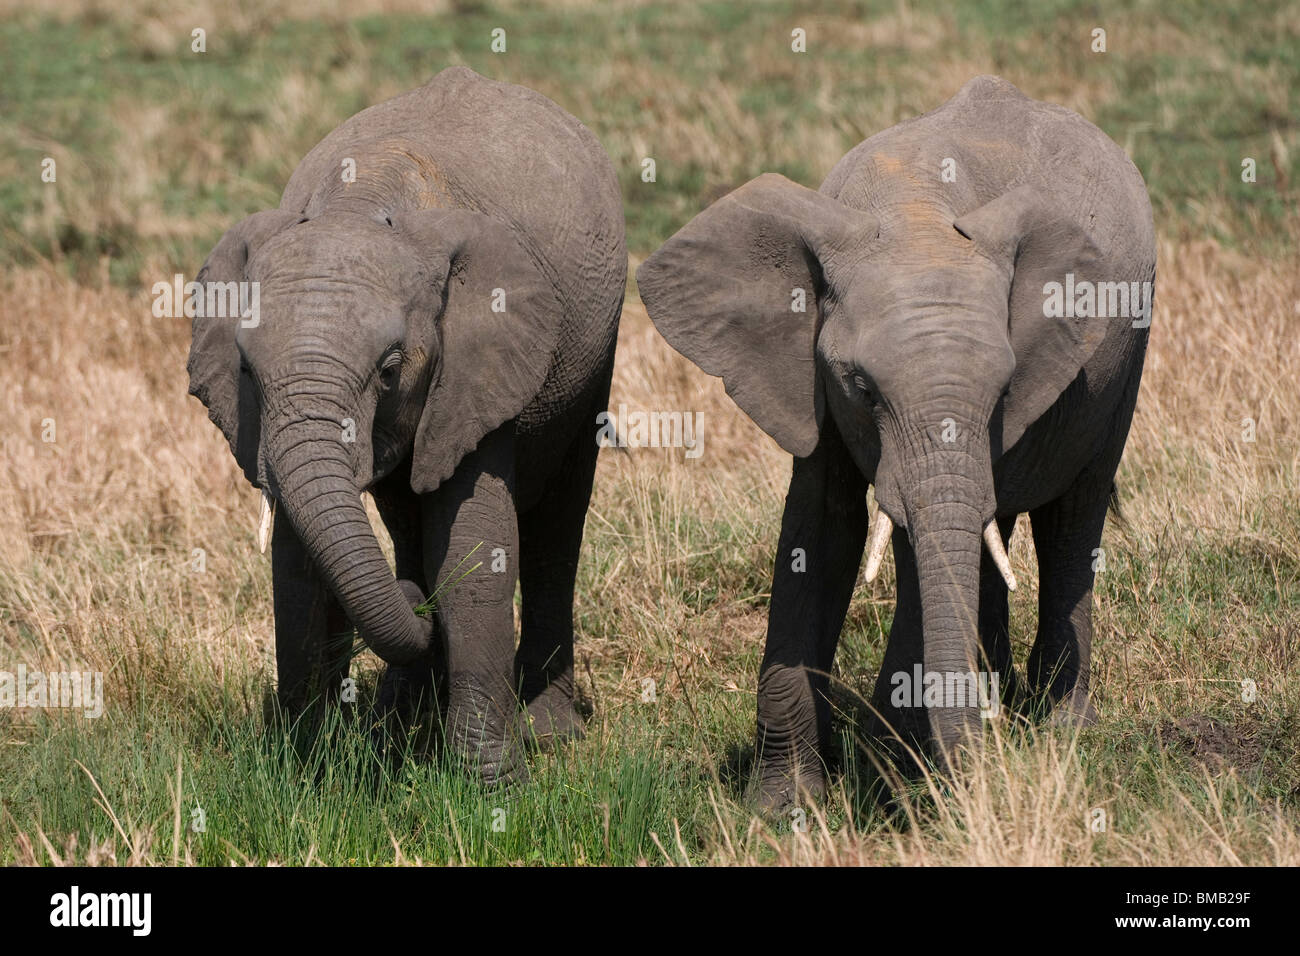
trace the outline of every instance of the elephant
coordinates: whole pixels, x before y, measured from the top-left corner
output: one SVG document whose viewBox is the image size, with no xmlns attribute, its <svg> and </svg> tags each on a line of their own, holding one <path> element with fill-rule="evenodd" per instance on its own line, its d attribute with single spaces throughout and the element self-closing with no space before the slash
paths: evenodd
<svg viewBox="0 0 1300 956">
<path fill-rule="evenodd" d="M 770 172 L 744 184 L 700 213 L 638 267 L 637 282 L 648 313 L 666 341 L 708 374 L 720 377 L 734 402 L 794 459 L 773 574 L 765 650 L 758 680 L 754 787 L 760 806 L 780 810 L 803 795 L 825 795 L 830 727 L 829 675 L 864 551 L 869 581 L 892 542 L 897 578 L 896 603 L 867 729 L 891 756 L 909 752 L 947 773 L 959 745 L 980 746 L 986 717 L 1005 699 L 1029 715 L 1084 725 L 1097 719 L 1089 694 L 1093 568 L 1137 396 L 1148 335 L 1156 263 L 1152 212 L 1142 177 L 1123 151 L 1099 129 L 1068 109 L 1032 100 L 1001 78 L 980 75 L 937 109 L 872 136 L 843 156 L 817 192 Z M 1016 586 L 1006 551 L 1016 518 L 1028 512 L 1039 569 L 1037 632 L 1023 683 L 1012 666 L 1007 595 Z M 976 679 L 997 689 L 996 701 L 982 700 Z M 869 522 L 868 489 L 879 507 Z"/>
<path fill-rule="evenodd" d="M 419 88 L 357 113 L 328 134 L 295 168 L 277 208 L 254 213 L 224 233 L 197 276 L 200 288 L 247 281 L 258 315 L 195 316 L 188 365 L 190 389 L 225 436 L 245 478 L 264 493 L 263 516 L 275 511 L 271 538 L 277 693 L 281 711 L 300 715 L 315 702 L 336 703 L 349 670 L 353 628 L 387 665 L 377 696 L 393 705 L 417 691 L 444 689 L 445 741 L 488 786 L 527 780 L 526 745 L 582 735 L 583 721 L 574 702 L 573 623 L 576 571 L 598 451 L 592 423 L 607 403 L 627 269 L 621 196 L 611 162 L 594 136 L 575 118 L 536 92 L 451 67 Z M 368 490 L 393 543 L 395 572 L 389 568 L 360 497 Z M 431 616 L 414 609 L 439 588 Z M 518 646 L 514 602 L 517 582 L 522 593 Z"/>
</svg>

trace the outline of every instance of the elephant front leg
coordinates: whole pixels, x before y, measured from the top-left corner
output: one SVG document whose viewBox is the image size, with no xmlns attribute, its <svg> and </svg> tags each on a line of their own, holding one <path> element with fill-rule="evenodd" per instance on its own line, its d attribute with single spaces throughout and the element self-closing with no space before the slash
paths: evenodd
<svg viewBox="0 0 1300 956">
<path fill-rule="evenodd" d="M 1110 481 L 1088 481 L 1086 474 L 1062 497 L 1030 513 L 1039 570 L 1039 617 L 1036 638 L 1027 666 L 1032 709 L 1040 715 L 1052 712 L 1052 721 L 1088 725 L 1098 718 L 1089 698 L 1090 658 L 1092 631 L 1091 611 L 1094 570 L 1103 531 Z"/>
<path fill-rule="evenodd" d="M 403 742 L 412 739 L 417 753 L 430 750 L 440 728 L 441 706 L 446 700 L 444 651 L 446 643 L 435 622 L 432 648 L 428 659 L 405 665 L 387 665 L 377 689 L 374 710 L 374 737 L 380 750 L 391 755 L 398 764 L 404 752 Z M 425 574 L 421 498 L 411 488 L 410 460 L 406 460 L 372 488 L 373 500 L 393 543 L 396 576 L 407 600 L 414 608 L 422 605 L 431 593 Z"/>
<path fill-rule="evenodd" d="M 867 517 L 865 498 L 867 483 L 848 455 L 833 423 L 828 422 L 816 451 L 806 459 L 795 459 L 776 559 L 766 646 L 758 682 L 756 749 L 760 807 L 779 813 L 798 801 L 802 792 L 815 799 L 824 795 L 827 782 L 824 760 L 830 737 L 829 673 L 865 544 Z"/>
<path fill-rule="evenodd" d="M 289 521 L 282 516 L 275 522 L 272 537 L 273 597 L 278 684 L 277 697 L 282 714 L 292 719 L 300 717 L 313 705 L 327 706 L 339 702 L 349 669 L 352 638 L 351 625 Z"/>
<path fill-rule="evenodd" d="M 425 569 L 437 593 L 436 611 L 446 642 L 446 666 L 449 697 L 445 728 L 448 745 L 474 767 L 488 785 L 525 779 L 527 771 L 518 737 L 517 700 L 512 680 L 515 646 L 514 604 L 519 555 L 513 472 L 513 426 L 505 426 L 485 438 L 474 452 L 463 459 L 455 474 L 424 500 L 423 517 L 426 552 Z"/>
</svg>

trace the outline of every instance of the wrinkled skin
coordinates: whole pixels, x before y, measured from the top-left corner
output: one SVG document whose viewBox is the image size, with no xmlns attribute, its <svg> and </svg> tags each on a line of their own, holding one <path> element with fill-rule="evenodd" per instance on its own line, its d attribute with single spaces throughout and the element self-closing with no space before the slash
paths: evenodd
<svg viewBox="0 0 1300 956">
<path fill-rule="evenodd" d="M 612 167 L 598 143 L 579 122 L 536 93 L 456 68 L 443 71 L 424 87 L 361 112 L 330 133 L 298 166 L 277 209 L 255 214 L 226 233 L 198 276 L 202 282 L 254 281 L 260 283 L 260 323 L 196 317 L 189 363 L 191 387 L 227 438 L 245 476 L 277 502 L 272 549 L 279 701 L 293 715 L 317 700 L 336 700 L 348 671 L 349 621 L 389 667 L 379 693 L 385 708 L 408 704 L 443 688 L 447 738 L 490 784 L 525 776 L 520 730 L 543 740 L 582 731 L 573 698 L 573 603 L 576 566 L 596 458 L 595 415 L 606 406 L 627 265 L 620 198 Z M 381 553 L 358 495 L 369 489 L 395 546 L 396 578 Z M 414 614 L 412 606 L 444 584 L 433 620 Z M 513 599 L 517 580 L 522 590 L 522 633 L 516 650 Z"/>
<path fill-rule="evenodd" d="M 876 736 L 927 749 L 942 767 L 960 742 L 977 743 L 982 730 L 979 700 L 949 696 L 895 705 L 898 675 L 998 674 L 1001 697 L 1076 723 L 1096 718 L 1088 697 L 1093 561 L 1138 390 L 1149 322 L 1139 317 L 1048 318 L 1044 308 L 1046 282 L 1154 282 L 1155 252 L 1150 207 L 1140 173 L 1102 132 L 1071 111 L 1030 100 L 999 78 L 980 76 L 937 110 L 872 137 L 847 154 L 816 193 L 775 175 L 763 175 L 706 209 L 641 266 L 637 281 L 650 315 L 669 343 L 723 382 L 739 406 L 795 458 L 776 559 L 766 649 L 759 677 L 757 735 L 759 798 L 772 809 L 823 791 L 829 731 L 828 675 L 868 534 L 867 487 L 890 522 L 898 583 L 897 607 L 873 703 Z M 1008 587 L 980 539 L 992 521 L 1004 547 L 1018 514 L 1029 512 L 1040 572 L 1039 623 L 1025 682 L 1012 669 L 1008 627 Z M 795 311 L 797 288 L 807 294 L 806 312 Z M 806 553 L 806 571 L 791 557 L 797 547 Z"/>
</svg>

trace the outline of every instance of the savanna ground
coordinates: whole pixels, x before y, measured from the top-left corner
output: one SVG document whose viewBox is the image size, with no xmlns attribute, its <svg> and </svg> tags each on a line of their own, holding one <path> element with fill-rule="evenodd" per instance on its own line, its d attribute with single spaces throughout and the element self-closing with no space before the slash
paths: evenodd
<svg viewBox="0 0 1300 956">
<path fill-rule="evenodd" d="M 1297 183 L 1300 171 L 1300 9 L 1282 0 L 1130 4 L 973 2 L 515 5 L 386 1 L 157 4 L 52 0 L 33 13 L 0 3 L 0 438 L 0 670 L 102 670 L 106 713 L 97 721 L 63 711 L 0 710 L 0 863 L 445 863 L 1300 864 L 1300 398 Z M 1125 522 L 1109 522 L 1097 587 L 1094 695 L 1103 720 L 1082 734 L 1001 728 L 985 753 L 939 791 L 921 782 L 887 813 L 872 800 L 850 717 L 840 715 L 840 766 L 830 801 L 807 809 L 807 829 L 755 819 L 742 801 L 771 570 L 790 461 L 700 372 L 665 346 L 629 288 L 611 407 L 700 411 L 705 452 L 688 461 L 679 448 L 602 452 L 578 584 L 578 677 L 595 710 L 585 742 L 533 760 L 530 786 L 488 794 L 437 760 L 376 773 L 361 719 L 338 728 L 332 744 L 300 758 L 262 716 L 274 678 L 269 562 L 254 545 L 257 499 L 186 384 L 187 321 L 152 317 L 148 287 L 178 271 L 191 277 L 224 228 L 271 205 L 305 151 L 343 119 L 456 63 L 539 90 L 586 122 L 607 148 L 623 183 L 632 266 L 709 201 L 765 170 L 816 186 L 843 152 L 869 134 L 938 105 L 974 74 L 998 72 L 1032 96 L 1080 110 L 1128 150 L 1149 183 L 1160 238 L 1156 309 L 1142 393 L 1118 483 Z M 836 665 L 844 699 L 870 690 L 892 614 L 892 566 L 854 595 Z M 1013 538 L 1012 638 L 1022 667 L 1035 624 L 1034 560 L 1026 525 Z M 357 660 L 363 714 L 380 665 L 368 653 Z M 508 52 L 488 51 L 492 27 L 507 29 Z M 1108 52 L 1089 52 L 1092 28 L 1106 28 Z M 790 52 L 792 28 L 806 29 L 809 53 Z M 207 29 L 207 53 L 190 52 L 193 28 Z M 657 159 L 657 182 L 640 180 L 642 157 Z M 56 159 L 57 183 L 40 181 L 43 158 Z M 1255 158 L 1257 182 L 1242 183 L 1242 158 Z"/>
</svg>

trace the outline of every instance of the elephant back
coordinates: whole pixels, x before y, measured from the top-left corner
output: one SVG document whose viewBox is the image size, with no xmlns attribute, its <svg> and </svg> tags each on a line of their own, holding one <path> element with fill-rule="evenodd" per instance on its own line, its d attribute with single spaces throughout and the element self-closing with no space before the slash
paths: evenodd
<svg viewBox="0 0 1300 956">
<path fill-rule="evenodd" d="M 1123 150 L 1100 129 L 1070 109 L 1030 99 L 1010 83 L 993 75 L 972 78 L 949 100 L 932 111 L 878 133 L 851 150 L 830 173 L 819 191 L 889 221 L 889 207 L 916 200 L 944 205 L 949 223 L 1022 186 L 1034 186 L 1053 198 L 1057 210 L 1111 253 L 1113 261 L 1142 278 L 1154 271 L 1155 245 L 1151 208 L 1142 176 Z"/>
</svg>

